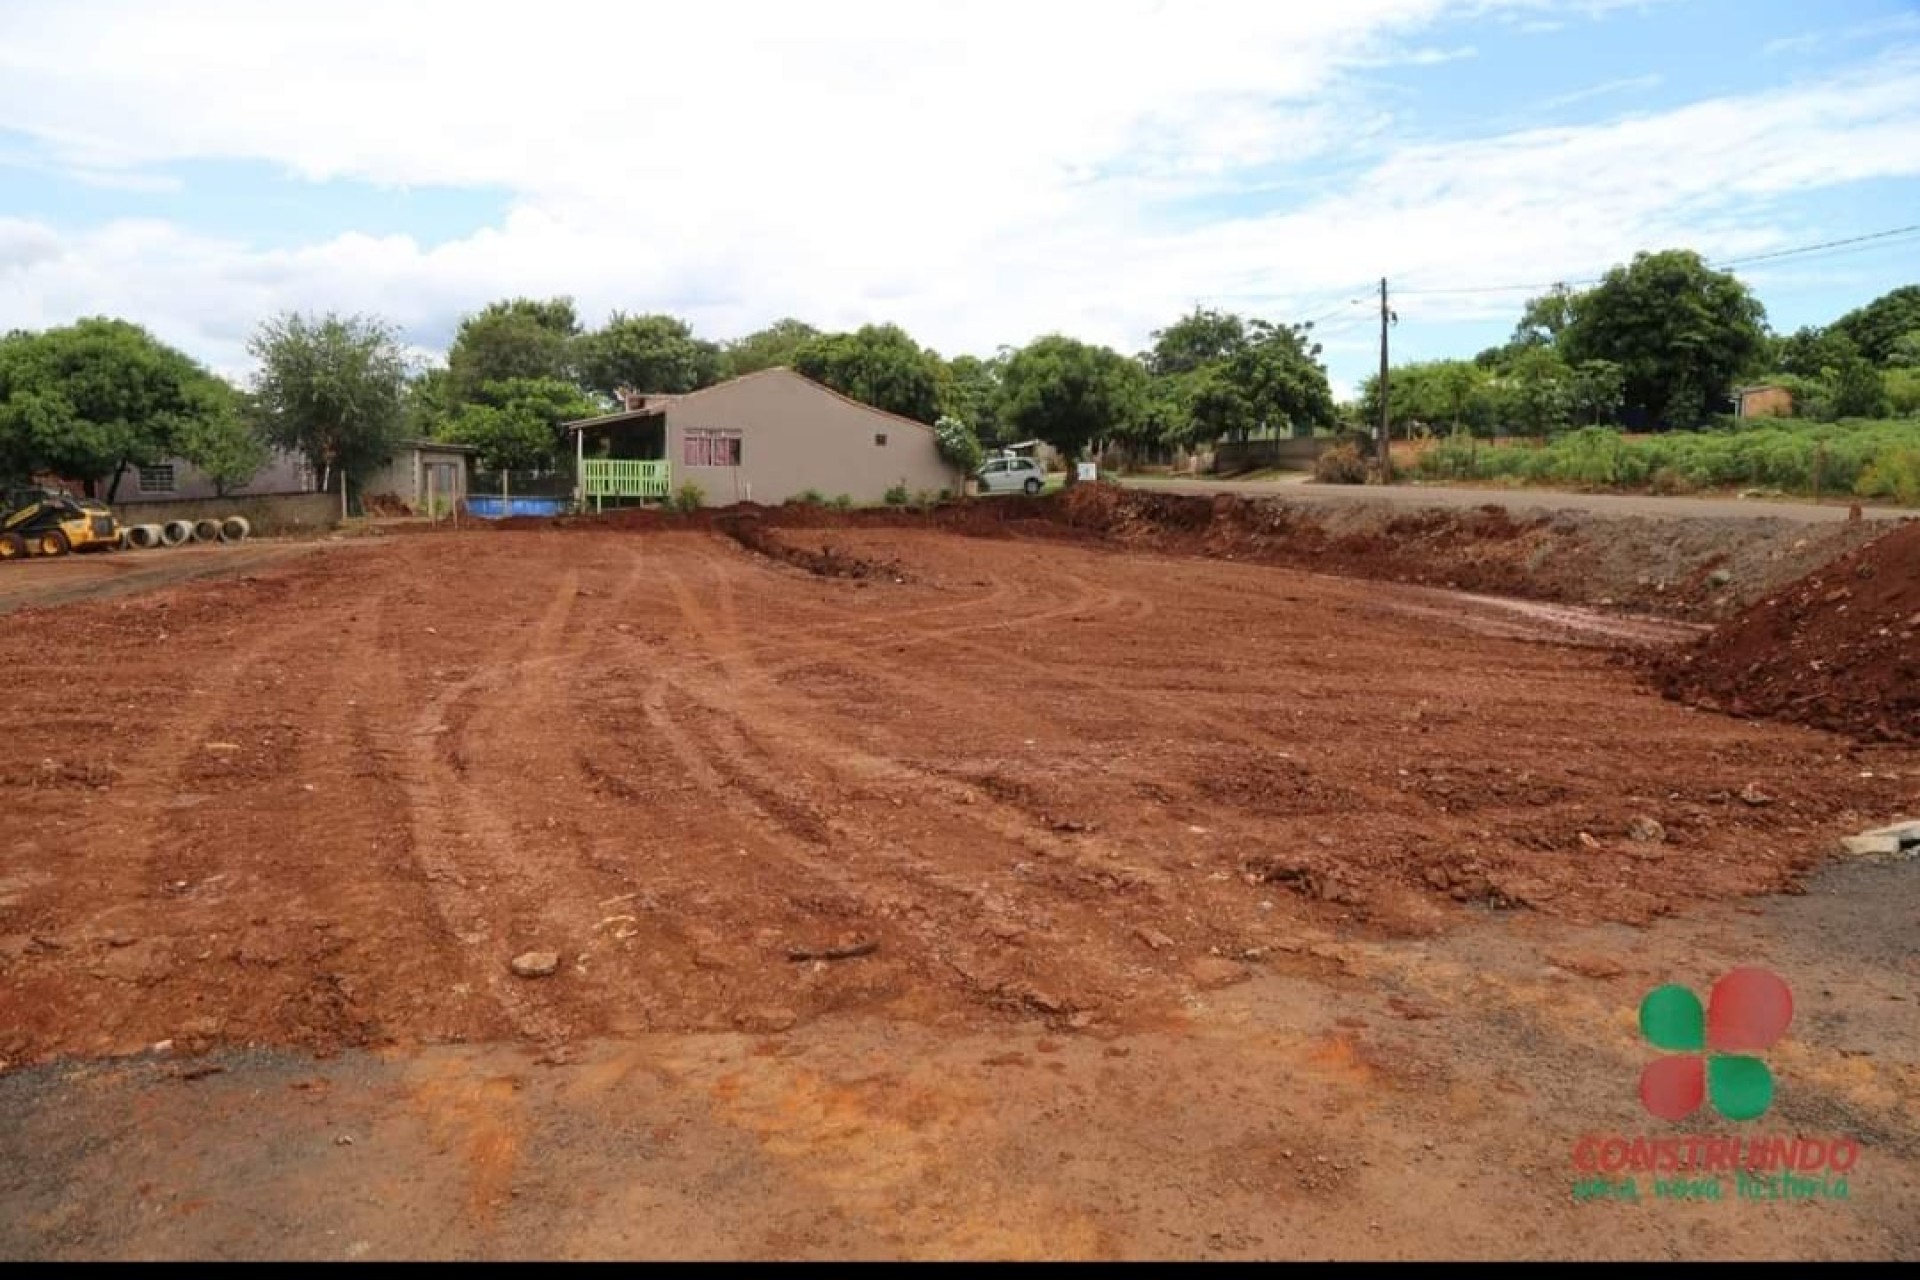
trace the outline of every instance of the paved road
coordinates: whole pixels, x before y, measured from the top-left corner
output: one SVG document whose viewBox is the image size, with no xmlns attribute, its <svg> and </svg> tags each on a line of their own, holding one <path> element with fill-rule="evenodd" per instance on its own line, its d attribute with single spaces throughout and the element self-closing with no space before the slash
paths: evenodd
<svg viewBox="0 0 1920 1280">
<path fill-rule="evenodd" d="M 1139 475 L 1121 480 L 1128 487 L 1195 494 L 1233 494 L 1246 497 L 1284 497 L 1291 500 L 1333 502 L 1372 501 L 1415 507 L 1480 507 L 1493 504 L 1515 511 L 1539 509 L 1585 511 L 1597 514 L 1685 518 L 1738 519 L 1770 517 L 1813 523 L 1848 520 L 1850 504 L 1834 501 L 1819 505 L 1811 502 L 1576 493 L 1535 489 L 1479 489 L 1415 485 L 1368 487 L 1326 485 L 1289 480 L 1243 482 L 1203 477 L 1193 479 Z M 1865 507 L 1862 515 L 1875 519 L 1920 518 L 1920 510 Z"/>
</svg>

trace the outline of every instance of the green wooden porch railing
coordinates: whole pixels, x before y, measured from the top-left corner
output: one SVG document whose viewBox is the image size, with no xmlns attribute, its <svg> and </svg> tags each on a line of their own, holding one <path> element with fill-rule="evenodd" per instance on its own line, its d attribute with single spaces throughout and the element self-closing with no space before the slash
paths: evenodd
<svg viewBox="0 0 1920 1280">
<path fill-rule="evenodd" d="M 583 465 L 583 496 L 587 498 L 645 498 L 667 499 L 671 493 L 671 464 L 665 461 L 646 461 L 587 459 Z"/>
</svg>

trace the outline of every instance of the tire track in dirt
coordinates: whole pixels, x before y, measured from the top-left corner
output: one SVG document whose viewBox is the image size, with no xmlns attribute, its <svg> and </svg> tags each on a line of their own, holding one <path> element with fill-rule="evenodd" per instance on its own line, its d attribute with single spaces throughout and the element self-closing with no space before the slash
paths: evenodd
<svg viewBox="0 0 1920 1280">
<path fill-rule="evenodd" d="M 319 639 L 335 632 L 341 577 L 322 571 L 322 583 L 301 602 L 301 617 L 262 628 L 243 612 L 244 637 L 230 629 L 197 672 L 198 682 L 188 694 L 157 702 L 139 731 L 144 746 L 111 784 L 103 811 L 90 816 L 70 845 L 75 855 L 110 846 L 113 858 L 89 860 L 90 903 L 110 904 L 75 920 L 40 911 L 49 933 L 96 942 L 111 937 L 116 948 L 110 963 L 74 976 L 69 956 L 54 987 L 21 1003 L 37 1009 L 60 988 L 83 977 L 135 984 L 144 994 L 126 1018 L 101 1024 L 96 1033 L 104 1041 L 146 1043 L 178 1034 L 182 1026 L 260 1025 L 256 1001 L 263 978 L 270 986 L 285 948 L 260 943 L 261 924 L 304 913 L 299 894 L 290 906 L 280 882 L 287 868 L 282 852 L 301 849 L 277 821 L 261 821 L 252 804 L 262 783 L 288 778 L 297 738 L 284 692 Z M 248 887 L 264 883 L 274 888 L 249 900 Z M 222 972 L 231 964 L 241 968 L 236 978 Z"/>
<path fill-rule="evenodd" d="M 1071 866 L 1085 879 L 1158 894 L 1164 886 L 1160 872 L 1120 861 L 1120 852 L 1097 841 L 1066 842 L 1037 827 L 1030 814 L 896 761 L 861 750 L 816 728 L 817 715 L 796 715 L 782 706 L 788 697 L 748 657 L 735 611 L 728 565 L 706 560 L 718 604 L 710 613 L 676 576 L 674 590 L 688 624 L 716 654 L 725 682 L 704 674 L 677 676 L 680 692 L 697 700 L 719 726 L 709 739 L 716 751 L 701 763 L 714 787 L 742 782 L 756 797 L 754 812 L 777 821 L 796 837 L 858 857 L 866 883 L 918 885 L 908 900 L 924 904 L 929 890 L 949 909 L 988 927 L 1044 924 L 1052 932 L 1090 937 L 1103 930 L 1102 912 L 1078 901 L 1070 881 L 1050 869 Z M 926 947 L 983 994 L 1050 1013 L 1069 1011 L 1071 1004 L 1033 987 L 1028 953 L 974 942 L 967 932 L 908 915 Z M 964 873 L 882 852 L 900 845 L 898 837 L 870 819 L 820 813 L 808 796 L 846 792 L 873 803 L 924 808 L 930 799 L 940 800 L 945 828 L 973 828 L 981 834 L 964 842 L 971 854 Z M 1006 870 L 1023 853 L 1050 867 L 1028 882 Z M 980 858 L 981 836 L 1006 848 L 1006 853 Z M 817 872 L 820 858 L 804 860 Z"/>
<path fill-rule="evenodd" d="M 404 794 L 412 857 L 430 888 L 443 925 L 463 946 L 463 988 L 490 998 L 520 1036 L 538 1041 L 564 1038 L 569 1022 L 540 992 L 512 982 L 505 965 L 512 953 L 509 936 L 525 920 L 542 918 L 549 882 L 530 873 L 511 827 L 486 798 L 484 782 L 470 780 L 458 760 L 439 746 L 459 705 L 509 688 L 565 656 L 554 651 L 578 592 L 578 572 L 564 572 L 530 636 L 518 645 L 510 635 L 473 657 L 475 673 L 447 684 L 424 701 L 391 747 Z M 410 703 L 405 675 L 391 659 L 381 667 L 385 705 L 402 708 Z"/>
</svg>

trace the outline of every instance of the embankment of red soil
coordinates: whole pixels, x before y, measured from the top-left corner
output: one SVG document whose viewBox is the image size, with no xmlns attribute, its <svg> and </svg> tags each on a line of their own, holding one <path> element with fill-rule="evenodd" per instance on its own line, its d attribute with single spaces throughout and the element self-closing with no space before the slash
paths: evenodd
<svg viewBox="0 0 1920 1280">
<path fill-rule="evenodd" d="M 1687 649 L 1668 656 L 1655 671 L 1664 693 L 1677 700 L 1738 715 L 1784 719 L 1875 741 L 1920 742 L 1920 523 L 1904 524 L 1741 613 Z"/>
<path fill-rule="evenodd" d="M 502 529 L 570 527 L 645 530 L 749 530 L 753 550 L 783 558 L 769 533 L 782 529 L 930 527 L 972 536 L 1011 536 L 1102 542 L 1142 550 L 1273 564 L 1313 571 L 1695 619 L 1724 619 L 1862 544 L 1879 530 L 1862 523 L 1811 526 L 1782 519 L 1652 519 L 1571 512 L 1515 514 L 1504 508 L 1409 510 L 1362 500 L 1334 506 L 1267 499 L 1191 496 L 1086 484 L 1047 498 L 973 500 L 922 511 L 740 506 L 681 515 L 658 509 L 630 509 L 598 516 L 501 522 Z M 834 576 L 872 576 L 890 566 L 806 564 L 800 567 Z"/>
</svg>

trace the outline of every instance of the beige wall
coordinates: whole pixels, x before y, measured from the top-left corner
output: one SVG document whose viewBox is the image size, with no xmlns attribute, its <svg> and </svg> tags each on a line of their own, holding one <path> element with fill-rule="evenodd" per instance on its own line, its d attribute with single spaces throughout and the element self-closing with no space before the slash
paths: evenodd
<svg viewBox="0 0 1920 1280">
<path fill-rule="evenodd" d="M 468 491 L 472 456 L 458 451 L 416 446 L 403 447 L 386 467 L 368 476 L 359 491 L 367 497 L 393 497 L 412 507 L 422 507 L 425 501 L 425 467 L 436 463 L 450 465 L 456 490 L 454 497 L 464 499 Z M 441 489 L 441 482 L 436 481 L 435 501 L 449 497 Z"/>
<path fill-rule="evenodd" d="M 733 381 L 675 402 L 668 409 L 668 454 L 675 488 L 689 481 L 700 486 L 710 507 L 748 500 L 774 506 L 811 489 L 829 500 L 844 493 L 858 503 L 881 503 L 888 488 L 904 484 L 910 492 L 959 490 L 960 475 L 939 457 L 933 429 L 850 402 L 788 370 L 772 370 Z M 742 465 L 738 468 L 688 467 L 684 462 L 684 432 L 689 429 L 726 429 L 742 431 Z"/>
</svg>

